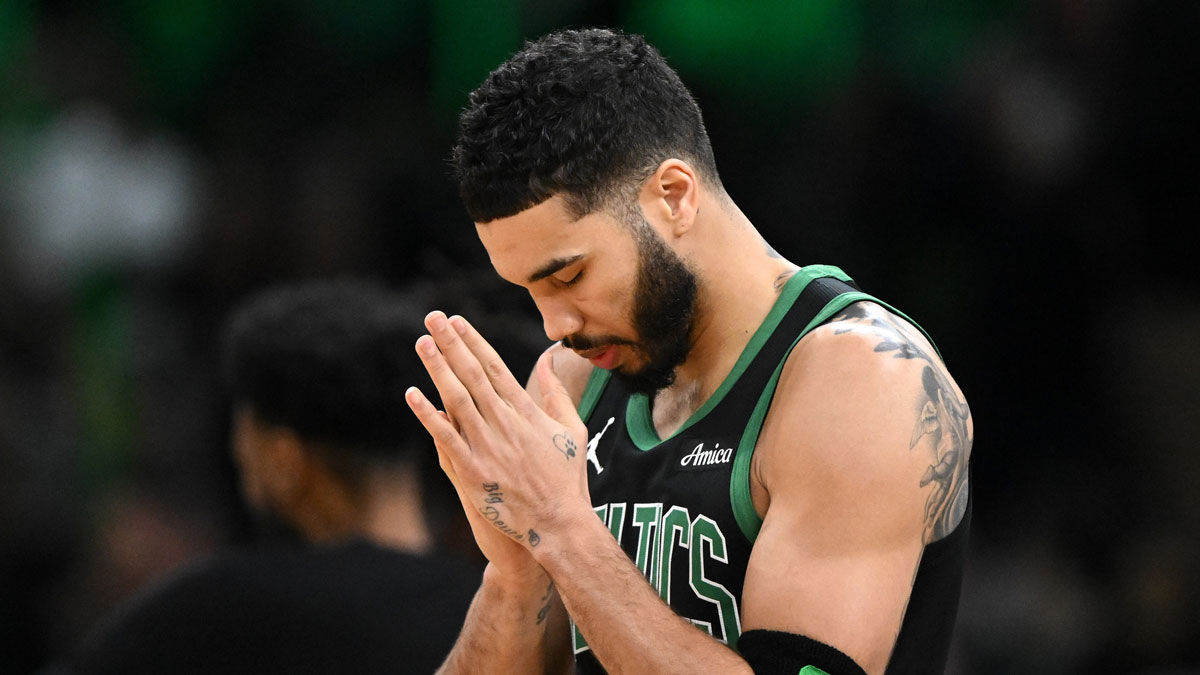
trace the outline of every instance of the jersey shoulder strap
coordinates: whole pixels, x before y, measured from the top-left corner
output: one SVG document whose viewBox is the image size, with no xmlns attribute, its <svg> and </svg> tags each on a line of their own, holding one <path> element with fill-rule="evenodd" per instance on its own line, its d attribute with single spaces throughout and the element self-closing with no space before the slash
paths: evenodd
<svg viewBox="0 0 1200 675">
<path fill-rule="evenodd" d="M 794 302 L 790 314 L 798 319 L 790 324 L 805 326 L 795 336 L 791 344 L 777 364 L 773 373 L 761 392 L 759 399 L 744 430 L 736 452 L 730 485 L 731 506 L 739 526 L 748 541 L 754 542 L 763 523 L 752 503 L 749 480 L 751 461 L 763 423 L 768 412 L 783 368 L 796 344 L 813 329 L 822 324 L 855 302 L 870 301 L 881 305 L 902 318 L 922 332 L 937 352 L 936 345 L 926 332 L 908 316 L 886 303 L 860 290 L 856 283 L 836 267 L 815 265 L 802 268 L 801 272 L 817 275 L 808 282 Z"/>
<path fill-rule="evenodd" d="M 848 291 L 858 292 L 863 299 L 871 297 L 861 293 L 851 278 L 838 268 L 830 265 L 809 265 L 799 269 L 787 283 L 782 292 L 785 296 L 790 293 L 799 292 L 786 313 L 792 325 L 796 325 L 795 318 L 796 314 L 816 316 L 830 300 Z M 582 419 L 587 422 L 601 398 L 611 378 L 611 372 L 595 367 L 590 374 L 577 408 Z"/>
</svg>

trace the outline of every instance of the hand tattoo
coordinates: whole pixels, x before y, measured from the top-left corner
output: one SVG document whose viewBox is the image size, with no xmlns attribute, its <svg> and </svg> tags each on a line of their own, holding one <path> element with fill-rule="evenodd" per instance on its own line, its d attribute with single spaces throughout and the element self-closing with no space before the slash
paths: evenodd
<svg viewBox="0 0 1200 675">
<path fill-rule="evenodd" d="M 503 502 L 503 492 L 500 491 L 497 483 L 484 483 L 483 487 L 488 494 L 484 498 L 485 503 L 492 504 Z"/>
<path fill-rule="evenodd" d="M 503 493 L 497 483 L 482 483 L 483 487 L 487 493 L 484 498 L 484 502 L 488 505 L 479 510 L 480 514 L 502 532 L 508 536 L 518 541 L 524 540 L 524 536 L 501 518 L 501 512 L 492 504 L 503 503 L 502 497 Z"/>
<path fill-rule="evenodd" d="M 531 546 L 536 547 L 540 542 L 540 536 L 533 529 L 529 529 L 528 534 L 528 541 Z"/>
<path fill-rule="evenodd" d="M 571 459 L 575 457 L 577 453 L 576 451 L 577 447 L 575 441 L 567 433 L 562 433 L 554 435 L 553 440 L 555 446 L 567 459 Z"/>
</svg>

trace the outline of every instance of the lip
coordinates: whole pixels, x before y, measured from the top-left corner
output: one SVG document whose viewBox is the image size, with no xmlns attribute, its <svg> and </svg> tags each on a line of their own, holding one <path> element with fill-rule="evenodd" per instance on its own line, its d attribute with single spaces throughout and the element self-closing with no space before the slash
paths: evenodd
<svg viewBox="0 0 1200 675">
<path fill-rule="evenodd" d="M 591 350 L 580 354 L 596 367 L 607 370 L 611 370 L 615 365 L 617 353 L 615 346 L 610 346 L 599 349 Z"/>
</svg>

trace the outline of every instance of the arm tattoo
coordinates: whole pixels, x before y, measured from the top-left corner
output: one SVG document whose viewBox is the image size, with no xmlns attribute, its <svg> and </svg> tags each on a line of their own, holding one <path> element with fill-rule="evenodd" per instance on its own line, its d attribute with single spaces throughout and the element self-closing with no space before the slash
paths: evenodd
<svg viewBox="0 0 1200 675">
<path fill-rule="evenodd" d="M 927 499 L 925 513 L 927 541 L 936 541 L 950 534 L 962 518 L 967 507 L 968 491 L 966 469 L 973 440 L 968 429 L 969 411 L 965 400 L 956 394 L 943 373 L 927 365 L 922 372 L 924 399 L 910 442 L 910 450 L 925 436 L 930 436 L 933 461 L 920 480 L 921 488 L 934 483 L 934 489 Z"/>
<path fill-rule="evenodd" d="M 967 468 L 973 441 L 969 428 L 970 411 L 966 401 L 955 391 L 942 365 L 910 338 L 914 328 L 899 321 L 889 313 L 873 312 L 861 302 L 849 306 L 835 321 L 884 329 L 887 336 L 874 348 L 877 353 L 894 352 L 893 358 L 925 361 L 917 420 L 910 439 L 910 450 L 915 448 L 926 436 L 930 438 L 931 463 L 920 480 L 919 487 L 934 486 L 925 504 L 925 542 L 937 541 L 951 533 L 965 514 L 968 498 Z M 855 328 L 849 326 L 835 329 L 835 334 L 843 334 Z"/>
<path fill-rule="evenodd" d="M 554 587 L 554 582 L 550 581 L 542 600 L 544 604 L 538 611 L 536 624 L 540 625 L 544 622 L 551 608 L 552 604 L 551 598 Z"/>
<path fill-rule="evenodd" d="M 779 275 L 773 283 L 774 290 L 776 294 L 780 293 L 787 282 L 795 273 L 796 270 L 790 270 Z"/>
<path fill-rule="evenodd" d="M 572 438 L 565 432 L 560 434 L 556 434 L 553 438 L 554 445 L 568 460 L 572 459 L 576 456 L 577 446 L 573 438 Z"/>
</svg>

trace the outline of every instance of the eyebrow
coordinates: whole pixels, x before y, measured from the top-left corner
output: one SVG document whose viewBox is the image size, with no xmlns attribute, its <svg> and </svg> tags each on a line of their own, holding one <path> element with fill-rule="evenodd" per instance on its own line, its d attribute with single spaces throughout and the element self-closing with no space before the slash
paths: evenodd
<svg viewBox="0 0 1200 675">
<path fill-rule="evenodd" d="M 550 261 L 534 272 L 528 278 L 527 283 L 531 284 L 546 278 L 554 274 L 560 270 L 576 262 L 584 257 L 582 253 L 564 258 L 557 258 Z"/>
</svg>

